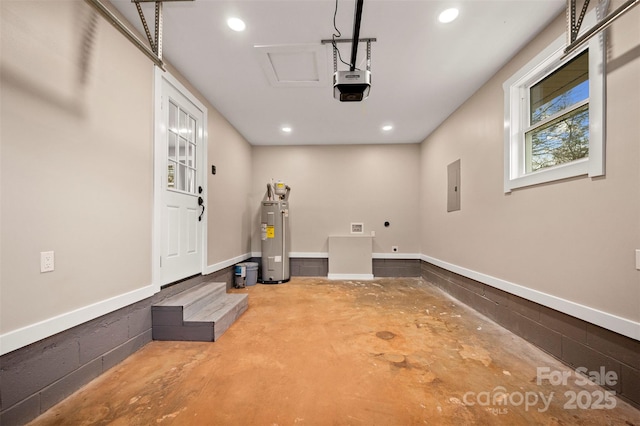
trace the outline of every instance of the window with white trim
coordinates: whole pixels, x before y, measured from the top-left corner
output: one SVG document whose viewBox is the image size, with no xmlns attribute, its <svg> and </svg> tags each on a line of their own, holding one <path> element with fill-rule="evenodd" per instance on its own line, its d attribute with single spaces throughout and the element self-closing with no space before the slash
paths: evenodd
<svg viewBox="0 0 640 426">
<path fill-rule="evenodd" d="M 509 192 L 513 189 L 584 175 L 593 177 L 604 175 L 605 78 L 604 34 L 591 39 L 582 49 L 565 56 L 565 36 L 561 37 L 503 84 L 505 107 L 505 150 L 504 191 Z M 594 12 L 586 15 L 583 25 L 587 30 L 595 21 Z"/>
</svg>

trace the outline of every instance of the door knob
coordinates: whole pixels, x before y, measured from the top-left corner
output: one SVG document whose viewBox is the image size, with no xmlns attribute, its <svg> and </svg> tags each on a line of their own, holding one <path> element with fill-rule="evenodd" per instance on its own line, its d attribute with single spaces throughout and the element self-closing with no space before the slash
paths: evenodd
<svg viewBox="0 0 640 426">
<path fill-rule="evenodd" d="M 202 210 L 199 216 L 199 219 L 197 220 L 201 221 L 205 210 L 204 201 L 202 197 L 200 195 L 198 198 L 198 205 L 202 207 Z M 200 186 L 199 190 L 203 189 Z"/>
</svg>

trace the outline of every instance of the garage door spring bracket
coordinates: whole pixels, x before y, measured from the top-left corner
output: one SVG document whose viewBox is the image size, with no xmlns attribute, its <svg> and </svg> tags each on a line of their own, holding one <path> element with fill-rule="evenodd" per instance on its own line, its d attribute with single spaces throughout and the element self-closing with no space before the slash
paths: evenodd
<svg viewBox="0 0 640 426">
<path fill-rule="evenodd" d="M 567 46 L 564 52 L 565 56 L 570 54 L 576 50 L 594 36 L 600 33 L 609 27 L 614 21 L 639 4 L 640 0 L 628 0 L 611 13 L 606 14 L 610 0 L 600 0 L 600 4 L 596 7 L 597 19 L 597 23 L 592 27 L 584 31 L 582 35 L 579 35 L 582 22 L 589 4 L 589 0 L 585 0 L 578 20 L 576 20 L 576 0 L 567 0 L 566 14 L 567 26 Z"/>
<path fill-rule="evenodd" d="M 148 0 L 131 0 L 135 4 L 143 26 L 146 35 L 152 50 L 162 62 L 162 28 L 163 24 L 162 13 L 162 7 L 163 1 L 155 1 L 155 40 L 152 36 L 149 29 L 144 13 L 140 4 L 142 2 L 148 2 Z"/>
</svg>

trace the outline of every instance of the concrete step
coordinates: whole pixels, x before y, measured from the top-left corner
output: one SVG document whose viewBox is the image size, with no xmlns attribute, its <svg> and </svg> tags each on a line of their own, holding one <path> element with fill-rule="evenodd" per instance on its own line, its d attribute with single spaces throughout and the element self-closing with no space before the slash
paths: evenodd
<svg viewBox="0 0 640 426">
<path fill-rule="evenodd" d="M 201 310 L 186 318 L 185 323 L 194 324 L 213 324 L 214 330 L 214 340 L 217 340 L 235 321 L 248 307 L 248 295 L 244 294 L 225 294 L 212 303 L 203 307 Z"/>
<path fill-rule="evenodd" d="M 222 282 L 203 282 L 192 287 L 182 292 L 161 301 L 153 306 L 176 307 L 182 307 L 185 317 L 190 316 L 226 293 L 226 283 Z"/>
<path fill-rule="evenodd" d="M 226 283 L 205 282 L 194 286 L 187 290 L 166 299 L 152 306 L 152 332 L 154 340 L 209 341 L 216 341 L 248 307 L 248 294 L 226 294 Z"/>
</svg>

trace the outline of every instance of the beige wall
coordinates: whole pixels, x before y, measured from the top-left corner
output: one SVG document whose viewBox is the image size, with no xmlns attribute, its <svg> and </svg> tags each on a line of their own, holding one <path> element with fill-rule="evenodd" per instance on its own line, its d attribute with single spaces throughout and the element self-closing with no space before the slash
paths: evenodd
<svg viewBox="0 0 640 426">
<path fill-rule="evenodd" d="M 640 321 L 640 274 L 635 267 L 635 249 L 640 248 L 640 88 L 640 8 L 636 8 L 613 24 L 609 47 L 607 86 L 607 120 L 606 177 L 594 179 L 586 177 L 521 189 L 509 194 L 503 194 L 503 94 L 502 83 L 564 31 L 564 16 L 560 17 L 484 86 L 422 143 L 421 162 L 421 249 L 423 254 L 461 267 L 633 321 Z M 446 165 L 459 158 L 461 162 L 462 209 L 458 212 L 446 213 Z"/>
<path fill-rule="evenodd" d="M 419 254 L 418 211 L 419 158 L 419 144 L 406 145 L 295 146 L 277 147 L 254 146 L 253 151 L 253 179 L 251 199 L 253 231 L 252 248 L 254 252 L 260 252 L 259 217 L 260 202 L 266 192 L 266 184 L 272 179 L 285 181 L 292 189 L 290 199 L 291 252 L 328 253 L 327 239 L 329 235 L 349 235 L 351 222 L 364 222 L 364 233 L 376 232 L 373 242 L 373 253 L 391 253 L 391 245 L 398 245 L 400 253 Z M 392 225 L 386 228 L 382 225 L 388 220 Z"/>
<path fill-rule="evenodd" d="M 154 64 L 99 15 L 86 71 L 82 72 L 83 29 L 90 21 L 92 9 L 82 1 L 4 1 L 0 2 L 1 32 L 1 181 L 0 333 L 3 345 L 36 340 L 89 319 L 107 309 L 114 310 L 152 291 L 153 148 Z M 208 264 L 214 266 L 250 251 L 249 192 L 251 147 L 214 108 L 193 90 L 208 108 Z M 55 272 L 40 273 L 40 252 L 55 250 Z M 218 175 L 211 176 L 210 164 L 218 165 Z"/>
<path fill-rule="evenodd" d="M 251 187 L 251 169 L 252 147 L 220 113 L 172 66 L 168 64 L 167 69 L 195 96 L 204 104 L 208 111 L 208 120 L 207 124 L 208 158 L 206 164 L 208 203 L 206 207 L 208 225 L 207 248 L 207 265 L 213 267 L 250 252 L 251 224 L 251 206 L 248 194 Z M 212 174 L 212 165 L 216 165 L 216 175 Z"/>
<path fill-rule="evenodd" d="M 87 6 L 81 2 L 8 2 L 2 1 L 2 94 L 1 98 L 2 188 L 1 332 L 14 330 L 151 284 L 150 256 L 151 250 L 152 176 L 152 64 L 102 20 L 97 22 L 95 40 L 84 82 L 79 64 L 82 53 L 81 29 L 87 22 Z M 55 250 L 55 272 L 40 274 L 40 252 Z"/>
<path fill-rule="evenodd" d="M 400 255 L 419 253 L 629 319 L 640 320 L 640 278 L 634 264 L 634 250 L 640 247 L 640 197 L 639 98 L 640 88 L 639 31 L 640 8 L 614 23 L 609 52 L 608 97 L 607 176 L 596 180 L 584 178 L 514 191 L 511 195 L 502 194 L 503 126 L 502 82 L 564 30 L 562 17 L 474 95 L 422 145 L 391 145 L 251 147 L 219 113 L 195 91 L 208 110 L 208 265 L 216 266 L 260 249 L 259 206 L 269 179 L 282 179 L 291 186 L 292 252 L 327 253 L 327 236 L 349 233 L 350 222 L 364 222 L 366 234 L 375 231 L 373 252 L 390 254 L 392 244 L 400 247 Z M 153 67 L 150 61 L 100 17 L 85 71 L 82 67 L 82 30 L 91 11 L 83 1 L 0 1 L 1 26 L 0 229 L 0 330 L 2 334 L 43 322 L 146 288 L 151 285 L 153 144 Z M 462 211 L 446 214 L 446 166 L 460 157 L 462 164 Z M 56 271 L 44 274 L 39 273 L 39 252 L 55 250 Z M 210 165 L 217 165 L 217 175 L 210 175 Z"/>
<path fill-rule="evenodd" d="M 218 112 L 211 108 L 209 112 L 209 131 L 208 198 L 208 265 L 214 265 L 248 253 L 251 249 L 251 235 L 252 229 L 250 200 L 248 195 L 251 189 L 251 146 Z M 216 175 L 211 175 L 211 165 L 216 165 Z"/>
</svg>

